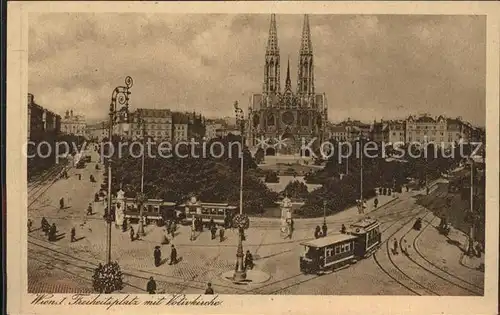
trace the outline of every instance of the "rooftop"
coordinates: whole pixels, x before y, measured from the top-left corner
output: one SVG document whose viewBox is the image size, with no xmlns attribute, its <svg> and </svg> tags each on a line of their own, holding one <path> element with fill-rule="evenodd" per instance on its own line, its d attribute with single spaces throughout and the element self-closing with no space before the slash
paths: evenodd
<svg viewBox="0 0 500 315">
<path fill-rule="evenodd" d="M 354 239 L 358 238 L 357 237 L 357 236 L 346 234 L 335 234 L 333 235 L 324 237 L 314 240 L 307 242 L 301 243 L 301 245 L 309 246 L 310 247 L 324 247 L 332 244 L 346 241 Z"/>
</svg>

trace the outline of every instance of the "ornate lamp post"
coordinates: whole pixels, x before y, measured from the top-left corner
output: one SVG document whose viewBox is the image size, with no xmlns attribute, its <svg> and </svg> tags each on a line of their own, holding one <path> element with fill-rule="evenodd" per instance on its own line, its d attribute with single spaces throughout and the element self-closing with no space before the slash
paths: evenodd
<svg viewBox="0 0 500 315">
<path fill-rule="evenodd" d="M 363 188 L 363 164 L 364 148 L 363 143 L 364 137 L 362 133 L 360 133 L 359 140 L 361 150 L 360 159 L 360 192 L 359 209 L 359 213 L 363 214 L 364 212 L 364 207 Z"/>
<path fill-rule="evenodd" d="M 144 228 L 144 204 L 147 199 L 144 193 L 144 177 L 145 159 L 145 155 L 144 146 L 146 137 L 146 133 L 145 122 L 142 116 L 138 116 L 138 125 L 142 128 L 143 148 L 142 152 L 141 171 L 141 190 L 139 195 L 138 193 L 137 201 L 139 208 L 140 216 L 138 229 L 138 233 L 141 237 L 145 235 Z"/>
<path fill-rule="evenodd" d="M 125 119 L 124 129 L 128 128 L 128 104 L 130 92 L 129 90 L 133 84 L 133 79 L 128 75 L 125 79 L 125 86 L 119 86 L 114 89 L 112 93 L 111 102 L 109 108 L 109 116 L 108 137 L 109 145 L 112 145 L 113 128 L 117 119 L 121 117 Z M 111 213 L 112 201 L 111 197 L 112 189 L 112 160 L 110 156 L 108 159 L 108 205 L 107 203 L 108 211 L 108 217 L 106 218 L 107 224 L 107 263 L 111 264 Z M 120 109 L 116 110 L 119 104 Z"/>
<path fill-rule="evenodd" d="M 240 213 L 235 216 L 233 220 L 233 224 L 238 228 L 239 234 L 237 251 L 236 258 L 237 256 L 236 268 L 233 276 L 233 280 L 237 282 L 245 281 L 246 277 L 246 272 L 243 261 L 244 255 L 242 242 L 244 237 L 244 230 L 249 227 L 249 219 L 247 215 L 243 214 L 243 182 L 244 160 L 243 154 L 244 140 L 244 129 L 245 125 L 244 116 L 243 110 L 238 106 L 238 102 L 235 102 L 234 107 L 235 108 L 236 120 L 241 132 L 241 141 L 240 164 Z"/>
</svg>

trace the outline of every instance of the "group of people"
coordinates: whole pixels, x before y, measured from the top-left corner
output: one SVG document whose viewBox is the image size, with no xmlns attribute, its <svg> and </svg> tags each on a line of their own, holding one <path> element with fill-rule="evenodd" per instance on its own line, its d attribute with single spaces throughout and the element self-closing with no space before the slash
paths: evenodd
<svg viewBox="0 0 500 315">
<path fill-rule="evenodd" d="M 213 240 L 217 238 L 217 232 L 219 232 L 219 241 L 222 242 L 225 240 L 225 227 L 223 226 L 218 227 L 213 218 L 211 218 L 207 226 L 211 234 L 211 239 Z M 191 229 L 191 235 L 190 240 L 193 241 L 197 238 L 196 237 L 195 233 L 197 232 L 202 233 L 203 231 L 203 221 L 201 217 L 197 217 L 193 219 Z"/>
<path fill-rule="evenodd" d="M 150 277 L 146 287 L 146 291 L 150 294 L 156 294 L 157 290 L 157 284 L 153 277 Z M 213 295 L 214 293 L 214 291 L 212 287 L 212 284 L 209 282 L 205 291 L 205 294 L 208 295 Z"/>
<path fill-rule="evenodd" d="M 328 228 L 326 224 L 326 222 L 324 222 L 321 228 L 318 224 L 318 226 L 316 226 L 314 234 L 315 239 L 322 238 L 320 237 L 325 237 L 327 234 Z"/>
<path fill-rule="evenodd" d="M 154 253 L 153 252 L 155 268 L 156 267 L 159 267 L 162 263 L 162 255 L 161 251 L 160 246 L 155 246 Z M 178 261 L 177 255 L 177 251 L 174 245 L 172 243 L 171 248 L 170 260 L 169 265 L 171 265 L 176 264 Z"/>
<path fill-rule="evenodd" d="M 42 230 L 51 242 L 56 241 L 57 237 L 57 228 L 54 222 L 51 226 L 49 223 L 44 216 L 43 218 L 42 216 L 41 223 L 41 228 Z"/>
</svg>

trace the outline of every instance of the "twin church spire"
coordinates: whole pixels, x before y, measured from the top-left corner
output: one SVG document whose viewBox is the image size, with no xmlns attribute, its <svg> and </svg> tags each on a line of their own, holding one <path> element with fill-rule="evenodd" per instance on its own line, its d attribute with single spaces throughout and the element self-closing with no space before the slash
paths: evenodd
<svg viewBox="0 0 500 315">
<path fill-rule="evenodd" d="M 302 35 L 299 53 L 299 59 L 297 85 L 297 94 L 304 96 L 314 94 L 314 75 L 313 56 L 312 45 L 308 15 L 305 15 L 303 24 Z M 266 49 L 264 82 L 263 91 L 266 94 L 277 94 L 281 92 L 280 81 L 280 55 L 275 14 L 272 14 L 270 24 L 268 40 Z M 290 64 L 288 57 L 287 72 L 285 83 L 285 91 L 291 91 Z"/>
</svg>

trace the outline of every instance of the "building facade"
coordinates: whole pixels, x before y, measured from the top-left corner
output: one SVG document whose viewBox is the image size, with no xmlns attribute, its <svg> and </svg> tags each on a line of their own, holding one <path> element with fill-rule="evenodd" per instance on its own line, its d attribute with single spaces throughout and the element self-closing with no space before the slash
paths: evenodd
<svg viewBox="0 0 500 315">
<path fill-rule="evenodd" d="M 444 116 L 432 117 L 426 114 L 425 114 L 418 117 L 414 116 L 409 116 L 406 120 L 406 137 L 405 141 L 408 143 L 420 143 L 422 144 L 432 142 L 437 143 L 435 144 L 445 143 L 447 135 L 447 120 Z"/>
<path fill-rule="evenodd" d="M 75 115 L 72 110 L 67 110 L 62 120 L 61 125 L 62 133 L 71 135 L 80 136 L 86 136 L 86 123 L 84 115 Z"/>
<path fill-rule="evenodd" d="M 325 139 L 324 131 L 327 120 L 327 103 L 325 94 L 316 92 L 314 84 L 314 58 L 308 14 L 304 16 L 304 20 L 300 47 L 296 88 L 294 93 L 292 86 L 289 59 L 286 72 L 285 87 L 281 90 L 281 64 L 276 21 L 276 17 L 272 13 L 264 64 L 264 78 L 261 92 L 251 95 L 247 127 L 247 142 L 252 146 L 258 145 L 260 138 L 270 139 L 270 144 L 275 143 L 279 139 L 286 140 L 287 146 L 281 146 L 280 152 L 276 152 L 274 148 L 270 147 L 266 150 L 266 155 L 305 153 L 300 151 L 303 138 L 308 143 L 311 138 Z"/>
<path fill-rule="evenodd" d="M 38 139 L 42 139 L 48 134 L 56 136 L 61 133 L 61 116 L 35 103 L 34 95 L 29 93 L 27 98 L 28 108 L 28 118 L 27 116 L 28 131 L 27 136 L 28 140 Z"/>
<path fill-rule="evenodd" d="M 172 141 L 172 112 L 167 109 L 154 109 L 140 108 L 131 114 L 130 125 L 130 135 L 132 139 L 142 139 L 145 135 L 150 137 L 156 141 Z"/>
</svg>

